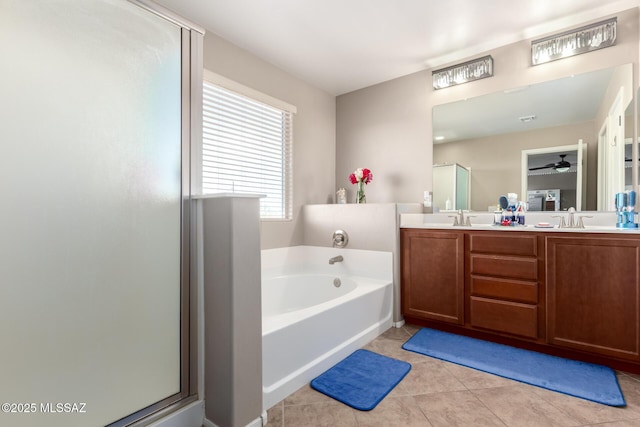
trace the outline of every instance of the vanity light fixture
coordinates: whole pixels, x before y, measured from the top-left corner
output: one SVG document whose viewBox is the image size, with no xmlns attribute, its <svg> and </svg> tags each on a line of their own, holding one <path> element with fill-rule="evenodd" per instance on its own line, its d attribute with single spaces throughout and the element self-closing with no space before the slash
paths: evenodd
<svg viewBox="0 0 640 427">
<path fill-rule="evenodd" d="M 531 45 L 532 65 L 537 65 L 564 58 L 604 48 L 615 45 L 617 30 L 617 17 L 616 17 L 555 35 L 532 41 Z"/>
<path fill-rule="evenodd" d="M 437 90 L 451 86 L 469 82 L 493 76 L 493 58 L 489 55 L 483 57 L 445 68 L 438 70 L 432 72 L 433 84 L 433 88 Z"/>
</svg>

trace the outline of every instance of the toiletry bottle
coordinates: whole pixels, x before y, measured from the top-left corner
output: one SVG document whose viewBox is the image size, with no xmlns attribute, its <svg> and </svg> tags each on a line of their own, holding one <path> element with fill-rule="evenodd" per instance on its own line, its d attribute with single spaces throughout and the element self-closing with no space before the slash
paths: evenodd
<svg viewBox="0 0 640 427">
<path fill-rule="evenodd" d="M 519 206 L 518 208 L 516 218 L 517 216 L 517 221 L 518 225 L 520 225 L 524 226 L 525 224 L 525 214 L 523 209 L 522 206 Z"/>
<path fill-rule="evenodd" d="M 445 208 L 446 210 L 450 210 L 452 209 L 452 205 L 450 200 L 448 197 L 445 203 Z"/>
<path fill-rule="evenodd" d="M 500 225 L 502 220 L 502 211 L 500 210 L 495 210 L 494 213 L 494 219 L 493 224 L 496 225 Z"/>
</svg>

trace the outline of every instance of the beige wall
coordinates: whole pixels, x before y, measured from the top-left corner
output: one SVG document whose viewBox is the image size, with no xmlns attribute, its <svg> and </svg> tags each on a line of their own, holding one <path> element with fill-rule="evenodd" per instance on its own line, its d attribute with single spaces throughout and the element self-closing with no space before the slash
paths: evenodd
<svg viewBox="0 0 640 427">
<path fill-rule="evenodd" d="M 261 221 L 262 249 L 302 244 L 302 228 L 299 220 L 301 206 L 305 204 L 332 202 L 335 194 L 335 97 L 312 86 L 266 62 L 208 31 L 204 41 L 204 68 L 271 96 L 280 99 L 296 106 L 298 111 L 294 118 L 293 156 L 294 161 L 293 182 L 293 221 Z"/>
<path fill-rule="evenodd" d="M 633 63 L 636 71 L 638 66 L 638 8 L 615 14 L 618 18 L 618 33 L 617 44 L 612 47 L 534 67 L 530 65 L 530 39 L 486 52 L 494 57 L 494 77 L 475 82 L 436 91 L 431 87 L 431 70 L 426 70 L 337 97 L 336 133 L 337 137 L 336 185 L 350 187 L 346 178 L 355 167 L 368 167 L 373 170 L 375 180 L 367 187 L 367 201 L 372 202 L 421 202 L 424 190 L 432 190 L 432 106 L 507 89 L 618 65 Z"/>
<path fill-rule="evenodd" d="M 420 72 L 337 97 L 337 113 L 336 186 L 347 188 L 348 203 L 355 201 L 355 188 L 348 180 L 349 174 L 359 167 L 365 167 L 372 170 L 375 179 L 366 187 L 367 202 L 418 202 L 422 200 L 423 191 L 431 188 L 431 111 L 426 102 L 430 75 L 425 72 Z"/>
</svg>

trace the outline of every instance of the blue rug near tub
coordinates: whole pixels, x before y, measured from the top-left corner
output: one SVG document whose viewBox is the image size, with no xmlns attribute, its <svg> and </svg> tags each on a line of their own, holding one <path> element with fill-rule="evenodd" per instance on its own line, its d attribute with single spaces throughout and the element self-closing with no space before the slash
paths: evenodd
<svg viewBox="0 0 640 427">
<path fill-rule="evenodd" d="M 367 350 L 359 349 L 340 362 L 310 382 L 311 387 L 316 390 L 345 404 L 362 411 L 368 411 L 374 409 L 379 402 L 404 378 L 411 368 L 409 363 L 391 358 Z"/>
<path fill-rule="evenodd" d="M 606 366 L 576 361 L 481 340 L 426 328 L 419 331 L 403 345 L 404 349 L 532 385 L 610 406 L 627 406 L 621 391 L 614 371 Z"/>
</svg>

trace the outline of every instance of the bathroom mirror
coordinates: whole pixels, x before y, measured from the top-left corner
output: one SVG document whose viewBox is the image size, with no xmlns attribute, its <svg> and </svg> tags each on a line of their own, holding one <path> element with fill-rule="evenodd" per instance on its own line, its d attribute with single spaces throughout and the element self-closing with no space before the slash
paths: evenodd
<svg viewBox="0 0 640 427">
<path fill-rule="evenodd" d="M 633 120 L 625 126 L 627 119 L 625 112 L 633 98 L 632 79 L 632 63 L 506 90 L 450 103 L 438 105 L 433 108 L 433 164 L 457 163 L 471 170 L 470 210 L 486 211 L 497 205 L 499 196 L 512 192 L 518 193 L 522 201 L 528 196 L 522 194 L 522 151 L 577 144 L 581 139 L 586 147 L 585 178 L 586 196 L 582 203 L 582 210 L 610 210 L 598 205 L 599 186 L 607 185 L 621 175 L 623 182 L 615 184 L 624 188 L 624 150 L 619 150 L 621 140 L 625 138 L 627 127 L 633 129 Z M 598 149 L 598 144 L 610 147 L 607 173 L 598 176 L 602 169 Z M 609 134 L 602 136 L 604 123 L 608 124 Z M 434 200 L 437 196 L 438 184 L 434 178 Z M 549 182 L 554 190 L 562 185 Z M 614 125 L 620 122 L 622 133 Z M 619 110 L 622 118 L 613 117 Z"/>
</svg>

